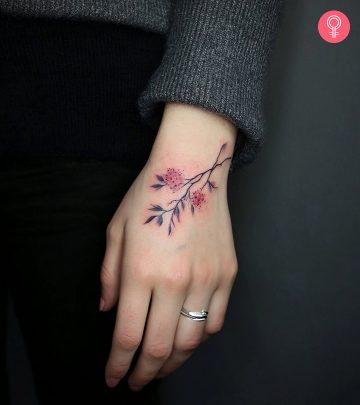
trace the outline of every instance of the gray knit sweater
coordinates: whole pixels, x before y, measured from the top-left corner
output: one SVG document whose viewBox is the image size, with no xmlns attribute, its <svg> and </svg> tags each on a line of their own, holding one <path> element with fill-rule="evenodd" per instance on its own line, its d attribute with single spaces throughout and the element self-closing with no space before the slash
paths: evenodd
<svg viewBox="0 0 360 405">
<path fill-rule="evenodd" d="M 271 53 L 278 28 L 283 0 L 70 0 L 0 0 L 0 11 L 22 15 L 109 21 L 127 24 L 166 35 L 167 41 L 162 61 L 151 77 L 138 99 L 139 112 L 143 120 L 155 130 L 159 127 L 164 106 L 167 101 L 174 101 L 198 105 L 227 117 L 236 125 L 238 132 L 230 172 L 254 160 L 263 143 L 264 133 L 263 99 L 265 80 L 269 65 Z"/>
</svg>

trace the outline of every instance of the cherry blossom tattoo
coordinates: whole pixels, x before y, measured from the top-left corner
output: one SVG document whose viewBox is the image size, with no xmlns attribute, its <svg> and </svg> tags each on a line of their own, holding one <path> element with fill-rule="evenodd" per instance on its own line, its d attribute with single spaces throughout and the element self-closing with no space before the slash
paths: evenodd
<svg viewBox="0 0 360 405">
<path fill-rule="evenodd" d="M 160 205 L 153 205 L 149 210 L 157 212 L 159 214 L 148 217 L 144 224 L 147 224 L 154 220 L 160 226 L 164 223 L 164 215 L 168 214 L 169 219 L 168 228 L 168 234 L 169 236 L 175 226 L 174 216 L 180 223 L 180 212 L 185 210 L 186 205 L 190 206 L 191 213 L 194 215 L 195 209 L 200 209 L 203 204 L 207 201 L 204 188 L 207 186 L 209 192 L 218 188 L 215 183 L 211 178 L 213 171 L 227 160 L 231 160 L 232 156 L 227 157 L 220 161 L 219 160 L 221 154 L 226 147 L 226 142 L 221 147 L 216 159 L 213 165 L 205 171 L 201 172 L 190 178 L 184 178 L 184 171 L 176 168 L 168 168 L 165 174 L 156 176 L 158 183 L 151 185 L 152 189 L 159 190 L 166 186 L 174 193 L 184 189 L 183 193 L 178 199 L 174 199 L 168 202 L 167 206 L 172 205 L 168 208 L 164 208 Z"/>
</svg>

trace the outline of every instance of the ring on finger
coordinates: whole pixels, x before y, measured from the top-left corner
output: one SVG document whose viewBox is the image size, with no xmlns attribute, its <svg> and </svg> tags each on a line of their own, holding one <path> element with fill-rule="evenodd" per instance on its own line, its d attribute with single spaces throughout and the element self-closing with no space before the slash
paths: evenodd
<svg viewBox="0 0 360 405">
<path fill-rule="evenodd" d="M 207 311 L 203 309 L 200 311 L 189 311 L 185 308 L 183 306 L 180 312 L 183 315 L 193 320 L 200 321 L 205 321 L 208 315 L 208 311 Z"/>
</svg>

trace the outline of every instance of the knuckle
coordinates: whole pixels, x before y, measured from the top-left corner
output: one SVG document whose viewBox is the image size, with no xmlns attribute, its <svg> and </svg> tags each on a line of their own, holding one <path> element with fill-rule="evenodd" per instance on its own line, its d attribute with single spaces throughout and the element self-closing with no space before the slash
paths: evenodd
<svg viewBox="0 0 360 405">
<path fill-rule="evenodd" d="M 238 271 L 238 262 L 236 258 L 235 258 L 233 262 L 232 261 L 232 265 L 230 265 L 230 267 L 233 273 L 236 274 Z"/>
<path fill-rule="evenodd" d="M 130 268 L 133 273 L 133 274 L 136 279 L 148 284 L 149 282 L 152 283 L 154 275 L 152 269 L 148 266 L 140 264 L 133 264 Z"/>
<path fill-rule="evenodd" d="M 185 340 L 180 342 L 176 344 L 176 350 L 182 352 L 191 352 L 197 348 L 198 348 L 201 343 L 201 339 L 200 337 L 196 337 L 194 338 Z"/>
<path fill-rule="evenodd" d="M 199 268 L 194 277 L 195 278 L 195 282 L 203 286 L 209 286 L 215 284 L 216 279 L 214 270 L 208 266 L 206 267 Z"/>
<path fill-rule="evenodd" d="M 230 281 L 233 282 L 235 280 L 238 273 L 238 271 L 237 267 L 229 271 L 230 274 L 229 275 Z"/>
<path fill-rule="evenodd" d="M 172 289 L 181 289 L 179 290 L 187 289 L 190 284 L 191 278 L 189 272 L 183 269 L 179 268 L 177 269 L 172 269 L 166 272 L 164 276 L 163 277 L 163 282 L 167 288 Z"/>
<path fill-rule="evenodd" d="M 203 258 L 201 259 L 200 259 L 197 266 L 196 267 L 196 271 L 194 275 L 194 278 L 196 282 L 208 286 L 212 284 L 216 281 L 217 274 L 219 273 L 213 262 L 208 258 Z"/>
<path fill-rule="evenodd" d="M 150 346 L 144 347 L 143 352 L 145 357 L 152 359 L 159 360 L 163 360 L 167 359 L 170 355 L 171 351 L 171 347 L 167 344 L 162 343 L 158 343 Z"/>
<path fill-rule="evenodd" d="M 226 282 L 232 283 L 235 279 L 237 275 L 238 271 L 238 265 L 236 261 L 234 262 L 233 262 L 224 268 L 224 277 Z"/>
<path fill-rule="evenodd" d="M 140 339 L 136 336 L 130 334 L 122 333 L 120 334 L 116 334 L 114 337 L 114 344 L 119 348 L 126 351 L 134 351 L 139 347 L 141 339 Z"/>
<path fill-rule="evenodd" d="M 106 230 L 106 239 L 109 240 L 117 240 L 119 237 L 119 233 L 118 231 L 112 222 L 111 222 L 107 225 Z"/>
</svg>

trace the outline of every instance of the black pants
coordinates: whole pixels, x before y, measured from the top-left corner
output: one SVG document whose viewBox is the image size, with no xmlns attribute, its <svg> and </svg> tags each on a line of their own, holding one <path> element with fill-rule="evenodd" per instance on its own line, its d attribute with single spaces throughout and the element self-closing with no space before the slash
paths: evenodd
<svg viewBox="0 0 360 405">
<path fill-rule="evenodd" d="M 4 299 L 7 289 L 12 296 L 29 355 L 38 398 L 41 405 L 62 404 L 158 404 L 158 389 L 160 380 L 154 380 L 141 391 L 135 392 L 128 389 L 126 376 L 115 389 L 106 387 L 104 375 L 106 361 L 109 355 L 116 314 L 116 307 L 106 313 L 98 312 L 100 293 L 100 270 L 106 247 L 106 228 L 125 193 L 138 174 L 137 170 L 126 168 L 118 161 L 102 161 L 94 159 L 38 158 L 34 160 L 6 163 L 0 163 L 0 183 L 1 191 L 0 206 L 2 242 L 1 247 L 1 294 Z M 1 343 L 4 344 L 6 306 L 3 298 L 1 309 Z M 139 347 L 130 369 L 134 366 L 140 351 Z M 4 368 L 4 349 L 2 348 L 1 367 Z M 4 400 L 0 397 L 0 403 L 5 404 Z"/>
</svg>

